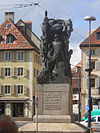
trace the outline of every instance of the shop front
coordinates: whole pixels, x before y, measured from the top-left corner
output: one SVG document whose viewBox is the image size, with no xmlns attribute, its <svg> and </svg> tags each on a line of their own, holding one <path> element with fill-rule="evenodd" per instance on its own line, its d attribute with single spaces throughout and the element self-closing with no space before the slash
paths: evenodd
<svg viewBox="0 0 100 133">
<path fill-rule="evenodd" d="M 19 100 L 21 101 L 17 100 L 4 100 L 0 101 L 0 115 L 5 114 L 15 118 L 15 120 L 24 120 L 25 119 L 26 120 L 31 118 L 33 118 L 29 116 L 31 111 L 30 112 L 29 105 L 30 105 L 29 100 Z M 30 107 L 31 109 L 33 108 L 31 107 Z"/>
</svg>

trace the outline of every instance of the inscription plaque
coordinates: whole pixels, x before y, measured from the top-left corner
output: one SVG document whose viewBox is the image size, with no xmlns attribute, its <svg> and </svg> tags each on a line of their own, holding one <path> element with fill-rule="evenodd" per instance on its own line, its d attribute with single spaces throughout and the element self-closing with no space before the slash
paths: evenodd
<svg viewBox="0 0 100 133">
<path fill-rule="evenodd" d="M 44 100 L 43 105 L 43 109 L 46 110 L 61 110 L 61 98 L 62 100 L 61 96 L 61 92 L 44 92 L 43 95 L 43 100 L 44 98 L 43 102 Z"/>
</svg>

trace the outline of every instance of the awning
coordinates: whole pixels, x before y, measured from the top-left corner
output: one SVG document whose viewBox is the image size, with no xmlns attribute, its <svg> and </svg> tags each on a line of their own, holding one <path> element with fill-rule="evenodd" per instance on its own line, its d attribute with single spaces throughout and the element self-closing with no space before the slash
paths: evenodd
<svg viewBox="0 0 100 133">
<path fill-rule="evenodd" d="M 9 101 L 13 102 L 18 101 L 19 102 L 23 101 L 21 102 L 29 101 L 29 98 L 8 98 L 0 97 L 0 102 L 7 101 L 11 102 Z"/>
</svg>

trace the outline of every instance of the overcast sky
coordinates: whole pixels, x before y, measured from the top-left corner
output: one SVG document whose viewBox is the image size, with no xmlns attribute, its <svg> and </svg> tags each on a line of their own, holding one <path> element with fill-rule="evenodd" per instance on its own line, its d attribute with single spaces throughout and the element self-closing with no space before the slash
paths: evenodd
<svg viewBox="0 0 100 133">
<path fill-rule="evenodd" d="M 70 48 L 73 49 L 73 55 L 71 59 L 71 62 L 72 66 L 76 65 L 81 59 L 81 51 L 79 47 L 80 43 L 85 39 L 86 39 L 88 30 L 88 22 L 86 21 L 84 21 L 84 17 L 87 16 L 94 16 L 96 17 L 96 21 L 94 22 L 92 22 L 92 30 L 94 30 L 100 26 L 100 0 L 0 0 L 0 24 L 2 24 L 4 22 L 5 12 L 10 11 L 14 11 L 15 13 L 15 23 L 20 19 L 22 19 L 24 21 L 32 21 L 32 28 L 34 33 L 40 38 L 41 34 L 41 25 L 44 17 L 44 13 L 46 9 L 48 12 L 48 18 L 61 19 L 62 19 L 66 20 L 71 19 L 73 23 L 73 31 L 70 38 Z M 36 2 L 34 3 L 40 2 L 36 6 L 31 2 Z M 34 5 L 25 5 L 26 4 L 32 4 Z M 23 4 L 23 5 L 19 5 L 19 4 Z"/>
</svg>

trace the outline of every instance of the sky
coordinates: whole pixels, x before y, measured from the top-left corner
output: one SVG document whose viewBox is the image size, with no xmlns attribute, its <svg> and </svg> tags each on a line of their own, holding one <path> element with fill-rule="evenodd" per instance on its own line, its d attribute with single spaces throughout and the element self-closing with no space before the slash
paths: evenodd
<svg viewBox="0 0 100 133">
<path fill-rule="evenodd" d="M 96 17 L 96 21 L 92 22 L 92 30 L 93 30 L 97 29 L 100 25 L 100 0 L 0 0 L 0 26 L 5 20 L 5 12 L 9 12 L 11 11 L 15 12 L 15 23 L 20 19 L 22 19 L 24 21 L 32 21 L 32 29 L 35 34 L 40 38 L 42 34 L 41 26 L 42 24 L 43 18 L 44 20 L 45 10 L 49 11 L 48 12 L 48 18 L 59 19 L 61 19 L 66 20 L 71 19 L 73 24 L 73 31 L 70 38 L 69 47 L 73 50 L 73 54 L 71 58 L 71 64 L 72 68 L 74 66 L 81 61 L 81 51 L 79 47 L 80 43 L 84 41 L 87 37 L 87 34 L 89 29 L 88 22 L 84 20 L 84 17 L 87 16 L 94 16 Z M 39 3 L 37 5 L 33 4 L 35 3 Z"/>
</svg>

